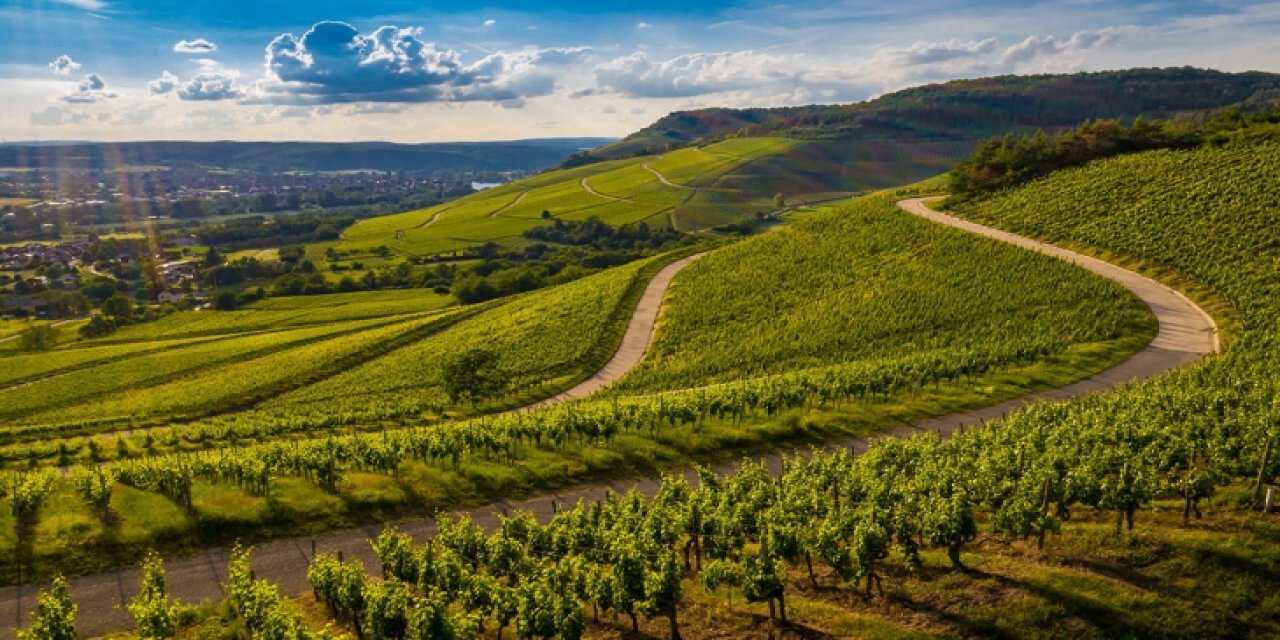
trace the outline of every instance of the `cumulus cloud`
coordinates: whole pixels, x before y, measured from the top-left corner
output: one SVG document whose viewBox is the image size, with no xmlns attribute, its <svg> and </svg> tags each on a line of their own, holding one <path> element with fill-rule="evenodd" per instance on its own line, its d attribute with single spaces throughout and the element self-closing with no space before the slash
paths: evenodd
<svg viewBox="0 0 1280 640">
<path fill-rule="evenodd" d="M 617 93 L 632 97 L 668 98 L 697 96 L 706 94 L 745 90 L 772 90 L 783 86 L 790 88 L 803 81 L 795 61 L 781 57 L 749 51 L 738 52 L 698 53 L 679 56 L 668 60 L 652 61 L 643 51 L 609 61 L 596 67 L 594 72 L 598 91 L 577 92 L 578 96 L 594 93 Z"/>
<path fill-rule="evenodd" d="M 165 69 L 160 77 L 148 83 L 148 90 L 151 95 L 165 95 L 173 92 L 182 80 Z"/>
<path fill-rule="evenodd" d="M 866 79 L 875 81 L 885 88 L 893 88 L 907 84 L 937 81 L 954 78 L 1035 70 L 1063 72 L 1077 70 L 1083 66 L 1085 56 L 1090 52 L 1114 43 L 1135 29 L 1128 27 L 1114 27 L 1100 30 L 1078 32 L 1064 39 L 1053 35 L 1033 35 L 1007 47 L 1001 47 L 996 38 L 965 40 L 954 39 L 936 42 L 919 42 L 904 48 L 881 48 L 867 61 L 858 67 L 856 72 Z"/>
<path fill-rule="evenodd" d="M 75 92 L 63 96 L 59 99 L 65 102 L 76 104 L 88 104 L 118 97 L 117 93 L 108 89 L 105 80 L 99 75 L 94 72 L 85 76 L 84 80 L 80 82 Z"/>
<path fill-rule="evenodd" d="M 383 26 L 366 35 L 343 22 L 320 22 L 300 37 L 289 34 L 278 35 L 266 48 L 266 76 L 254 85 L 247 101 L 274 104 L 328 104 L 354 102 L 414 102 L 483 100 L 504 101 L 549 95 L 555 88 L 555 76 L 545 67 L 579 62 L 591 53 L 589 48 L 566 48 L 494 53 L 468 65 L 458 51 L 442 49 L 420 39 L 421 29 Z"/>
<path fill-rule="evenodd" d="M 182 40 L 176 43 L 173 47 L 173 51 L 180 53 L 191 54 L 200 54 L 209 53 L 217 51 L 217 45 L 210 41 L 202 38 L 198 38 L 193 40 Z"/>
<path fill-rule="evenodd" d="M 961 59 L 974 58 L 994 51 L 997 45 L 997 40 L 994 36 L 981 40 L 962 41 L 954 38 L 943 42 L 917 42 L 908 48 L 883 50 L 877 55 L 891 64 L 911 65 L 931 64 Z"/>
<path fill-rule="evenodd" d="M 496 25 L 497 21 L 493 19 L 488 19 L 483 22 L 483 26 L 486 27 L 492 27 Z"/>
<path fill-rule="evenodd" d="M 1044 58 L 1076 57 L 1092 50 L 1111 45 L 1128 33 L 1132 29 L 1120 28 L 1109 28 L 1101 30 L 1076 32 L 1069 39 L 1063 40 L 1051 35 L 1047 36 L 1029 36 L 1022 41 L 1005 49 L 1000 58 L 1000 65 L 1006 68 L 1013 68 L 1020 64 Z"/>
<path fill-rule="evenodd" d="M 80 69 L 82 65 L 73 60 L 69 55 L 64 54 L 47 64 L 57 76 L 69 76 L 71 73 Z"/>
<path fill-rule="evenodd" d="M 198 73 L 177 89 L 177 94 L 181 99 L 191 101 L 212 101 L 234 99 L 242 96 L 242 91 L 238 85 L 236 75 L 225 71 L 210 70 Z"/>
</svg>

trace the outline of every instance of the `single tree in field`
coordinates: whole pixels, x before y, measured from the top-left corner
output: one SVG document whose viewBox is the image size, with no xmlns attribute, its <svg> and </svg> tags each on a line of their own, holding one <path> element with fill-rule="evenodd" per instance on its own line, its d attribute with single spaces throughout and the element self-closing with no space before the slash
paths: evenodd
<svg viewBox="0 0 1280 640">
<path fill-rule="evenodd" d="M 32 324 L 22 331 L 19 340 L 22 351 L 37 352 L 48 351 L 54 347 L 57 340 L 56 330 L 47 324 Z"/>
<path fill-rule="evenodd" d="M 117 326 L 128 323 L 132 318 L 134 311 L 134 304 L 129 298 L 122 294 L 116 293 L 106 299 L 102 304 L 102 310 L 106 315 L 110 316 Z"/>
<path fill-rule="evenodd" d="M 224 290 L 219 292 L 214 301 L 214 308 L 218 310 L 235 310 L 239 303 L 237 294 L 233 291 L 228 290 Z"/>
<path fill-rule="evenodd" d="M 33 613 L 31 625 L 27 631 L 18 633 L 19 640 L 74 640 L 77 636 L 75 629 L 75 619 L 77 612 L 77 606 L 71 598 L 66 579 L 58 575 L 54 580 L 48 592 L 43 591 L 39 592 L 37 610 Z"/>
<path fill-rule="evenodd" d="M 499 369 L 499 357 L 496 353 L 483 349 L 471 349 L 445 363 L 442 374 L 444 389 L 451 402 L 456 403 L 466 401 L 474 406 L 481 401 L 494 397 L 507 388 L 508 376 Z"/>
</svg>

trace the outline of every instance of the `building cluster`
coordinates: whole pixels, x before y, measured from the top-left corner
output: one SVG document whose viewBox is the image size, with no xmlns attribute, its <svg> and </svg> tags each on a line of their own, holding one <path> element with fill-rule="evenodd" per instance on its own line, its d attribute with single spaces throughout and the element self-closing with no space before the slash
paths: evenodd
<svg viewBox="0 0 1280 640">
<path fill-rule="evenodd" d="M 10 246 L 0 248 L 0 271 L 20 271 L 34 268 L 40 265 L 60 264 L 68 268 L 74 260 L 78 260 L 80 256 L 89 245 L 88 241 L 83 240 L 53 244 L 30 243 Z"/>
</svg>

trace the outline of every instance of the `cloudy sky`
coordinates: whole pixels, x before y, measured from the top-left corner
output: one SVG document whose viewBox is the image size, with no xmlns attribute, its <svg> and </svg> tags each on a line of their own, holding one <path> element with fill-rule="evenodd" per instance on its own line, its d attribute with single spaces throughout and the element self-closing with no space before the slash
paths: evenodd
<svg viewBox="0 0 1280 640">
<path fill-rule="evenodd" d="M 1040 3 L 1005 0 L 730 2 L 715 0 L 651 0 L 639 2 L 496 0 L 487 3 L 312 0 L 306 2 L 267 0 L 0 0 L 0 137 L 5 140 L 276 139 L 431 141 L 570 136 L 621 136 L 673 110 L 712 106 L 765 106 L 858 101 L 914 84 L 983 75 L 1188 65 L 1226 70 L 1280 70 L 1280 2 L 1054 0 Z"/>
</svg>

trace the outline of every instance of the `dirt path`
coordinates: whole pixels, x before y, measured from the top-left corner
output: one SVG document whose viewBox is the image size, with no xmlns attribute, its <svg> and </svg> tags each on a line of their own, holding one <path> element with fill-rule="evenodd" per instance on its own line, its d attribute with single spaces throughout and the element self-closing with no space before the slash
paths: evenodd
<svg viewBox="0 0 1280 640">
<path fill-rule="evenodd" d="M 670 181 L 660 172 L 652 167 L 647 163 L 643 163 L 642 167 L 653 175 L 664 185 L 675 188 L 690 189 L 696 190 L 696 188 L 688 185 L 677 184 Z"/>
<path fill-rule="evenodd" d="M 507 204 L 489 214 L 489 217 L 496 217 L 508 210 L 516 206 L 522 202 L 528 194 L 528 191 L 522 191 L 517 197 Z"/>
<path fill-rule="evenodd" d="M 632 200 L 598 192 L 591 187 L 586 177 L 581 179 L 580 184 L 583 189 L 590 194 L 598 197 L 613 201 L 622 202 L 635 202 Z"/>
<path fill-rule="evenodd" d="M 1134 272 L 1050 245 L 936 213 L 925 208 L 921 198 L 900 202 L 904 209 L 937 222 L 1063 258 L 1118 282 L 1135 293 L 1153 310 L 1160 324 L 1157 336 L 1147 347 L 1113 368 L 1069 385 L 991 406 L 893 428 L 878 437 L 901 437 L 929 430 L 946 435 L 960 427 L 998 419 L 1034 401 L 1045 399 L 1065 399 L 1113 388 L 1133 380 L 1149 378 L 1202 359 L 1218 349 L 1216 327 L 1207 314 L 1177 292 Z M 275 582 L 287 594 L 298 595 L 311 590 L 304 573 L 313 549 L 330 552 L 341 551 L 349 558 L 360 558 L 369 569 L 379 566 L 368 542 L 382 527 L 372 524 L 356 529 L 335 532 L 321 536 L 278 539 L 256 545 L 254 567 L 258 576 Z M 138 592 L 139 570 L 130 568 L 71 579 L 72 593 L 80 607 L 79 632 L 89 637 L 131 627 L 131 620 L 122 606 Z M 558 505 L 602 499 L 608 491 L 624 492 L 633 488 L 651 496 L 658 486 L 658 478 L 634 477 L 565 488 L 558 492 L 519 500 L 501 501 L 466 512 L 480 525 L 491 528 L 497 525 L 499 515 L 514 510 L 527 510 L 546 520 Z M 171 592 L 185 602 L 221 599 L 228 555 L 227 548 L 210 548 L 166 561 Z M 27 612 L 35 606 L 35 593 L 46 584 L 0 587 L 0 628 L 24 624 Z M 398 525 L 419 539 L 434 533 L 434 519 L 419 519 Z M 825 449 L 865 450 L 867 438 L 849 438 L 826 443 Z M 760 456 L 776 473 L 783 455 L 806 454 L 809 448 L 780 450 Z M 633 320 L 626 334 L 652 335 L 653 329 Z M 712 467 L 718 473 L 732 473 L 737 463 L 724 463 Z M 638 308 L 635 316 L 657 316 L 657 310 L 646 306 L 647 312 Z M 0 637 L 12 637 L 11 628 Z"/>
<path fill-rule="evenodd" d="M 64 320 L 49 324 L 50 326 L 55 328 L 74 322 L 80 318 L 74 318 L 72 319 Z M 3 343 L 17 340 L 21 337 L 21 333 L 0 339 L 0 343 Z"/>
<path fill-rule="evenodd" d="M 589 396 L 622 377 L 642 361 L 656 337 L 658 319 L 664 299 L 674 277 L 689 264 L 705 255 L 705 253 L 691 256 L 678 260 L 666 266 L 651 279 L 643 293 L 630 320 L 618 349 L 608 363 L 591 377 L 575 386 L 555 396 L 524 407 L 523 410 L 533 409 Z"/>
</svg>

